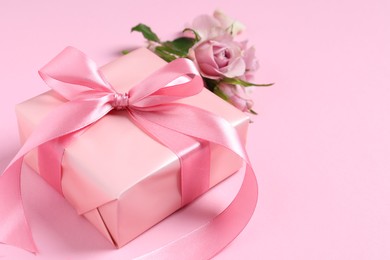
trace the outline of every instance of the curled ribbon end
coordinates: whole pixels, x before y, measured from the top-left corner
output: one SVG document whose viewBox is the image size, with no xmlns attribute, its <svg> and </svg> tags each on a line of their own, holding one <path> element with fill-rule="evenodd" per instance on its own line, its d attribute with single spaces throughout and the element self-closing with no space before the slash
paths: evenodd
<svg viewBox="0 0 390 260">
<path fill-rule="evenodd" d="M 30 252 L 31 253 L 35 255 L 37 255 L 38 252 L 39 254 L 39 252 L 34 242 L 33 243 L 32 239 L 30 243 L 23 246 L 23 249 Z"/>
<path fill-rule="evenodd" d="M 18 247 L 26 250 L 32 253 L 37 253 L 38 251 L 33 239 L 31 231 L 24 213 L 23 203 L 21 199 L 20 172 L 23 159 L 19 158 L 10 164 L 0 177 L 0 243 L 2 243 Z"/>
<path fill-rule="evenodd" d="M 34 254 L 35 256 L 38 252 L 38 249 L 36 245 L 32 236 L 32 234 L 30 228 L 27 226 L 26 225 L 27 231 L 25 232 L 28 232 L 24 239 L 21 242 L 24 249 Z"/>
<path fill-rule="evenodd" d="M 23 249 L 32 253 L 35 255 L 39 252 L 34 242 L 31 232 L 26 222 L 26 226 L 25 224 L 24 227 L 19 227 L 17 232 L 22 232 L 26 234 L 24 235 L 19 235 L 22 233 L 18 233 L 18 237 L 12 236 L 1 240 L 0 243 L 9 245 L 17 247 Z"/>
</svg>

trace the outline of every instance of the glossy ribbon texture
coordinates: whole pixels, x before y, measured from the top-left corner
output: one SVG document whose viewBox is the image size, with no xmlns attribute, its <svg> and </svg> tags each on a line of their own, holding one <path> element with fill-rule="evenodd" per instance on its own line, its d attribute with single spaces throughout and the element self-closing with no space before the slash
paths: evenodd
<svg viewBox="0 0 390 260">
<path fill-rule="evenodd" d="M 200 108 L 175 102 L 179 99 L 198 94 L 203 88 L 203 82 L 192 62 L 187 59 L 178 59 L 168 64 L 135 86 L 127 93 L 117 93 L 100 73 L 95 63 L 75 48 L 68 47 L 51 61 L 39 72 L 44 81 L 54 90 L 69 101 L 54 110 L 39 124 L 0 177 L 0 242 L 17 246 L 33 252 L 37 251 L 30 229 L 25 217 L 21 196 L 20 173 L 24 155 L 36 148 L 43 149 L 49 145 L 56 146 L 56 142 L 69 142 L 75 134 L 96 122 L 114 109 L 126 109 L 130 120 L 153 138 L 175 152 L 180 160 L 182 205 L 187 204 L 209 189 L 210 158 L 208 153 L 196 153 L 196 156 L 185 156 L 181 151 L 196 139 L 202 144 L 213 143 L 223 146 L 240 156 L 246 163 L 246 170 L 244 180 L 240 190 L 230 205 L 218 216 L 186 235 L 146 255 L 140 257 L 140 259 L 207 259 L 217 254 L 239 234 L 251 218 L 257 203 L 257 182 L 245 150 L 235 129 L 224 119 Z M 61 158 L 61 152 L 54 152 L 56 159 L 41 161 L 40 165 L 49 165 L 49 169 L 57 168 Z M 61 191 L 60 184 L 61 172 L 52 178 L 51 184 Z M 202 168 L 193 167 L 201 162 Z M 89 211 L 88 207 L 78 211 Z"/>
</svg>

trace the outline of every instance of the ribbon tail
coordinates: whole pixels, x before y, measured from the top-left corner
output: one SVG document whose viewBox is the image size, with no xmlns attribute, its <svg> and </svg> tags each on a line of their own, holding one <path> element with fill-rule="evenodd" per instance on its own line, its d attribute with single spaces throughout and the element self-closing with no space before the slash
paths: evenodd
<svg viewBox="0 0 390 260">
<path fill-rule="evenodd" d="M 0 242 L 17 246 L 32 252 L 37 252 L 31 233 L 30 228 L 26 220 L 22 201 L 20 181 L 21 171 L 24 155 L 43 144 L 55 139 L 75 132 L 95 122 L 108 113 L 112 108 L 105 99 L 99 100 L 70 101 L 59 107 L 42 120 L 11 162 L 0 177 Z"/>
<path fill-rule="evenodd" d="M 0 176 L 0 242 L 2 243 L 20 247 L 33 253 L 37 252 L 37 248 L 34 242 L 30 228 L 25 216 L 22 202 L 20 181 L 21 175 L 21 167 L 23 162 L 23 158 L 20 158 Z"/>
<path fill-rule="evenodd" d="M 248 223 L 252 216 L 256 207 L 258 195 L 258 187 L 256 177 L 251 166 L 247 163 L 245 176 L 241 187 L 237 195 L 228 207 L 221 213 L 213 219 L 186 235 L 160 248 L 140 257 L 136 258 L 137 260 L 162 259 L 170 260 L 189 259 L 189 260 L 210 259 L 216 255 L 234 240 L 242 231 Z"/>
<path fill-rule="evenodd" d="M 177 132 L 146 120 L 136 112 L 133 112 L 129 114 L 136 124 L 153 138 L 167 147 L 176 154 L 180 161 L 180 171 L 182 206 L 183 206 L 188 204 L 208 190 L 210 185 L 210 147 L 208 142 L 200 142 L 194 138 Z M 191 152 L 189 151 L 197 149 L 197 152 Z"/>
<path fill-rule="evenodd" d="M 235 153 L 243 159 L 246 163 L 246 170 L 244 180 L 238 193 L 230 205 L 220 214 L 202 226 L 196 229 L 190 233 L 144 256 L 142 256 L 138 259 L 209 259 L 217 254 L 237 237 L 245 227 L 251 218 L 256 207 L 258 195 L 258 190 L 257 181 L 244 147 L 235 129 L 225 120 L 209 112 L 195 107 L 191 107 L 183 104 L 174 105 L 162 105 L 157 113 L 141 113 L 143 118 L 153 123 L 192 137 L 220 145 Z M 202 122 L 202 126 L 198 126 L 193 122 Z"/>
</svg>

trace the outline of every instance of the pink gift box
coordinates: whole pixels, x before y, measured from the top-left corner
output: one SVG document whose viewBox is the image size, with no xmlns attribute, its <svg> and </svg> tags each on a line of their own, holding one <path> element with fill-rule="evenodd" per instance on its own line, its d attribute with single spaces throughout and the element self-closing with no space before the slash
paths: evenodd
<svg viewBox="0 0 390 260">
<path fill-rule="evenodd" d="M 150 137 L 129 120 L 125 111 L 113 111 L 78 135 L 66 148 L 62 162 L 62 175 L 61 184 L 64 197 L 77 211 L 85 217 L 109 240 L 117 247 L 121 247 L 181 207 L 180 182 L 180 165 L 178 157 L 170 150 Z M 101 71 L 105 77 L 118 92 L 127 92 L 132 86 L 163 66 L 165 62 L 147 49 L 138 49 L 102 67 Z M 15 106 L 17 115 L 22 144 L 42 118 L 65 101 L 53 91 L 49 91 Z M 205 89 L 199 94 L 180 101 L 212 112 L 224 118 L 236 128 L 243 143 L 245 141 L 249 118 L 243 113 Z M 229 150 L 219 146 L 211 145 L 211 165 L 210 188 L 222 181 L 237 171 L 242 165 L 242 159 Z M 39 173 L 38 154 L 35 149 L 25 157 L 25 162 Z M 201 145 L 194 140 L 194 144 L 182 153 L 195 153 L 204 152 Z"/>
</svg>

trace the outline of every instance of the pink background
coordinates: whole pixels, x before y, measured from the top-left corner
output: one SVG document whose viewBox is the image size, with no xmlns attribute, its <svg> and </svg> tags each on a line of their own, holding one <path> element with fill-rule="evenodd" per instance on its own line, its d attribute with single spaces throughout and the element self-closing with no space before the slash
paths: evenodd
<svg viewBox="0 0 390 260">
<path fill-rule="evenodd" d="M 359 1 L 346 0 L 330 1 L 289 0 L 239 1 L 153 1 L 43 1 L 0 1 L 0 84 L 2 93 L 0 97 L 0 170 L 4 169 L 19 147 L 14 105 L 47 90 L 36 71 L 67 45 L 72 45 L 82 50 L 101 65 L 117 57 L 118 50 L 143 44 L 140 36 L 129 32 L 131 26 L 141 22 L 147 23 L 166 40 L 198 14 L 207 13 L 218 7 L 247 25 L 247 36 L 255 46 L 262 66 L 256 77 L 258 82 L 277 82 L 273 88 L 255 90 L 253 96 L 259 116 L 255 117 L 250 129 L 248 148 L 260 185 L 259 203 L 253 218 L 240 236 L 214 259 L 390 259 L 390 25 L 390 4 L 387 0 Z M 120 250 L 116 250 L 86 221 L 77 215 L 64 200 L 26 167 L 23 176 L 23 196 L 35 239 L 41 252 L 36 256 L 11 246 L 0 245 L 0 259 L 128 259 L 164 244 L 215 214 L 227 203 L 240 184 L 242 174 L 235 176 L 187 209 L 183 213 L 200 212 L 196 218 L 187 219 L 182 216 L 173 216 Z"/>
</svg>

